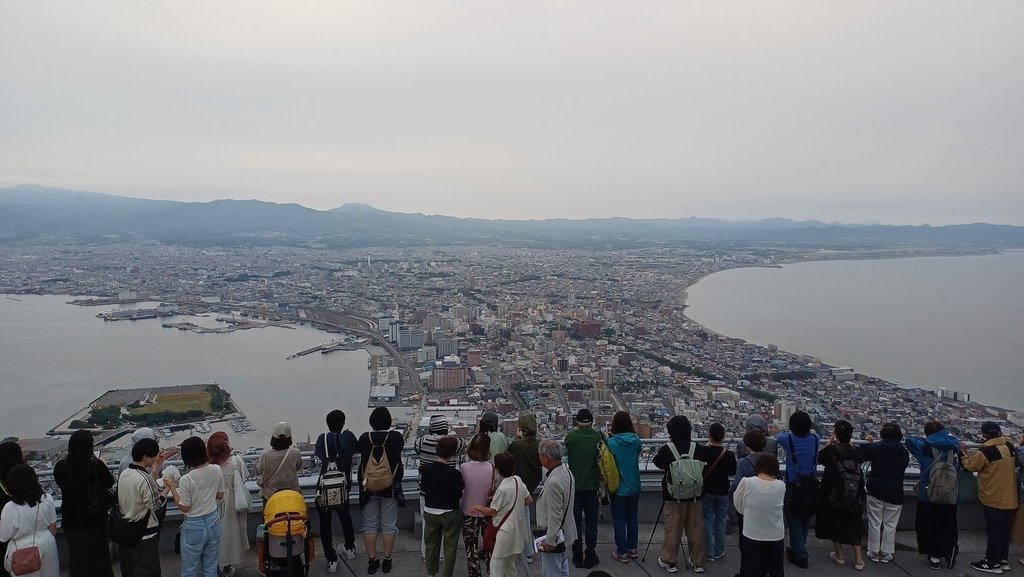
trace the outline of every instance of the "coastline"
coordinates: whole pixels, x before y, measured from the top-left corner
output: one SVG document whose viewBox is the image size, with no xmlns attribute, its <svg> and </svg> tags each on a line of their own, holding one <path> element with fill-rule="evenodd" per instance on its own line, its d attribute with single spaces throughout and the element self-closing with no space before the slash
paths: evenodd
<svg viewBox="0 0 1024 577">
<path fill-rule="evenodd" d="M 715 330 L 696 320 L 688 313 L 690 296 L 689 291 L 703 280 L 718 273 L 740 269 L 775 268 L 783 269 L 787 265 L 822 262 L 845 261 L 890 260 L 983 256 L 1024 253 L 1024 249 L 1006 249 L 964 254 L 959 252 L 936 254 L 902 255 L 889 258 L 870 257 L 858 258 L 827 258 L 807 260 L 796 260 L 763 265 L 744 264 L 726 267 L 703 274 L 693 279 L 676 293 L 674 302 L 682 308 L 682 317 L 689 323 L 707 333 L 723 339 L 733 339 L 761 347 L 766 347 L 767 345 L 755 343 L 745 338 L 726 334 Z M 932 387 L 902 383 L 898 381 L 880 377 L 865 372 L 857 371 L 858 374 L 883 384 L 906 390 L 933 391 L 942 385 Z M 850 364 L 834 364 L 814 355 L 803 352 L 789 350 L 788 348 L 778 347 L 779 351 L 792 356 L 815 358 L 823 367 L 834 368 Z M 996 410 L 1012 413 L 1024 413 L 1024 406 L 1016 407 L 1008 407 L 971 400 L 969 403 Z"/>
</svg>

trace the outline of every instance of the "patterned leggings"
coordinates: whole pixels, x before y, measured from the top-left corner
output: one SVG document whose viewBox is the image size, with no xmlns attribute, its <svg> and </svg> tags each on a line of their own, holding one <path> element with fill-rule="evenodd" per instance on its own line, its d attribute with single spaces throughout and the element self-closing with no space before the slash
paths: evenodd
<svg viewBox="0 0 1024 577">
<path fill-rule="evenodd" d="M 483 517 L 476 517 L 468 515 L 463 515 L 462 520 L 462 533 L 463 537 L 469 577 L 481 577 L 480 560 L 480 556 L 478 552 L 479 536 L 481 535 L 487 519 Z"/>
</svg>

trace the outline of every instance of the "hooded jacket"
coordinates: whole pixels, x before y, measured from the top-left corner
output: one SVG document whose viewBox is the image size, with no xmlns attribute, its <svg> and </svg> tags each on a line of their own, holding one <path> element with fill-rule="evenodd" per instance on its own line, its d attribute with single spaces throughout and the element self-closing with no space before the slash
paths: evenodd
<svg viewBox="0 0 1024 577">
<path fill-rule="evenodd" d="M 515 472 L 522 480 L 531 493 L 535 492 L 542 478 L 542 468 L 539 453 L 539 440 L 537 436 L 537 419 L 533 413 L 523 413 L 519 418 L 519 428 L 522 433 L 522 439 L 514 439 L 507 450 L 515 459 Z"/>
<path fill-rule="evenodd" d="M 608 438 L 607 447 L 614 457 L 619 471 L 620 479 L 618 488 L 615 494 L 619 496 L 630 496 L 638 494 L 641 489 L 639 469 L 639 456 L 642 449 L 642 442 L 636 434 L 631 432 L 625 432 L 612 435 Z"/>
<path fill-rule="evenodd" d="M 893 504 L 902 505 L 904 500 L 904 488 L 903 481 L 909 462 L 909 455 L 907 449 L 897 439 L 893 438 L 860 446 L 860 450 L 864 460 L 871 463 L 871 472 L 867 478 L 866 485 L 867 494 L 882 501 Z"/>
<path fill-rule="evenodd" d="M 768 424 L 764 417 L 758 414 L 753 414 L 748 416 L 744 423 L 745 431 L 748 432 L 754 430 L 758 430 L 765 435 L 766 443 L 764 449 L 760 452 L 776 455 L 778 454 L 778 444 L 777 440 L 768 434 Z M 735 453 L 738 460 L 739 459 L 751 453 L 742 442 L 738 442 Z"/>
<path fill-rule="evenodd" d="M 947 451 L 959 451 L 959 441 L 945 429 L 932 433 L 926 438 L 914 436 L 907 438 L 906 445 L 911 454 L 916 458 L 920 466 L 921 474 L 919 484 L 918 499 L 928 503 L 927 491 L 929 478 L 928 473 L 934 461 L 932 454 L 928 449 L 929 447 L 935 451 L 940 459 L 945 460 Z"/>
<path fill-rule="evenodd" d="M 1004 510 L 1012 510 L 1018 508 L 1017 484 L 1013 445 L 1007 437 L 1001 436 L 985 441 L 978 451 L 973 452 L 963 458 L 963 469 L 978 473 L 978 489 L 979 499 L 984 506 Z"/>
</svg>

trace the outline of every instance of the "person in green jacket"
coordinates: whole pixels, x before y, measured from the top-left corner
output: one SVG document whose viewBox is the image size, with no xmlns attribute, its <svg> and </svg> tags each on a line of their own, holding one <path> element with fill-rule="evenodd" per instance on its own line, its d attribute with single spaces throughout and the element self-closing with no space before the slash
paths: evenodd
<svg viewBox="0 0 1024 577">
<path fill-rule="evenodd" d="M 542 469 L 539 453 L 539 443 L 537 421 L 536 415 L 532 413 L 522 413 L 519 418 L 519 426 L 521 437 L 513 440 L 509 447 L 508 451 L 515 459 L 515 471 L 530 492 L 531 503 L 536 500 L 536 493 L 542 477 Z M 532 530 L 533 526 L 530 515 L 530 507 L 525 507 L 524 511 L 527 525 L 531 530 L 527 532 L 523 552 L 526 563 L 533 563 L 534 553 Z"/>
<path fill-rule="evenodd" d="M 597 495 L 598 483 L 598 447 L 604 436 L 593 428 L 594 417 L 589 409 L 584 408 L 578 411 L 576 418 L 577 428 L 567 434 L 564 441 L 568 459 L 568 466 L 576 480 L 573 513 L 577 529 L 577 538 L 572 545 L 572 561 L 575 567 L 589 569 L 600 563 L 596 553 L 598 513 L 599 504 Z M 585 552 L 583 547 L 584 539 L 586 544 Z"/>
<path fill-rule="evenodd" d="M 480 423 L 480 431 L 488 436 L 490 440 L 488 460 L 493 465 L 495 455 L 507 452 L 509 444 L 509 439 L 505 434 L 498 430 L 499 424 L 499 416 L 496 412 L 488 411 L 482 415 Z"/>
</svg>

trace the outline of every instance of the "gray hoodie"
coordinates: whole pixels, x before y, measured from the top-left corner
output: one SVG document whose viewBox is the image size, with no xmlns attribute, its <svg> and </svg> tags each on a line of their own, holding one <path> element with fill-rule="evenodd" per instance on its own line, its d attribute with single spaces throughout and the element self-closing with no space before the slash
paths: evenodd
<svg viewBox="0 0 1024 577">
<path fill-rule="evenodd" d="M 777 442 L 775 438 L 768 435 L 768 426 L 764 417 L 758 414 L 752 414 L 746 419 L 744 424 L 746 433 L 753 430 L 759 430 L 766 436 L 766 444 L 765 449 L 761 452 L 776 455 L 778 454 Z M 751 453 L 741 442 L 738 442 L 736 450 L 737 460 Z"/>
</svg>

